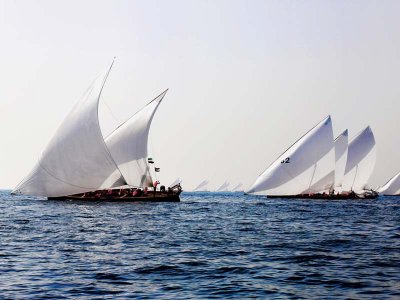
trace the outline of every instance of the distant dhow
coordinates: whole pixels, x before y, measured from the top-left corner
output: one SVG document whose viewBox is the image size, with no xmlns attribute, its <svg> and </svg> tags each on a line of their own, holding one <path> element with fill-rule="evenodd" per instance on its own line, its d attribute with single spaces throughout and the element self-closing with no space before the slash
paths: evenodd
<svg viewBox="0 0 400 300">
<path fill-rule="evenodd" d="M 179 186 L 182 182 L 182 179 L 180 178 L 178 178 L 172 182 L 169 186 L 169 187 L 173 187 L 179 184 Z"/>
<path fill-rule="evenodd" d="M 241 186 L 242 188 L 242 183 L 240 183 L 236 185 L 232 190 L 232 192 L 236 192 L 240 191 Z"/>
<path fill-rule="evenodd" d="M 400 172 L 399 172 L 387 182 L 384 186 L 379 189 L 379 194 L 389 196 L 400 196 Z"/>
<path fill-rule="evenodd" d="M 217 192 L 224 192 L 228 191 L 228 188 L 230 184 L 228 182 L 224 182 L 216 191 Z"/>
<path fill-rule="evenodd" d="M 368 180 L 372 172 L 375 161 L 375 142 L 369 126 L 348 145 L 348 134 L 347 129 L 334 140 L 331 117 L 329 116 L 314 127 L 290 147 L 269 167 L 259 176 L 247 193 L 271 197 L 292 198 L 330 198 L 334 199 L 353 198 L 375 198 L 376 194 L 366 189 Z M 352 184 L 347 185 L 350 179 Z M 366 147 L 362 152 L 361 147 Z"/>
<path fill-rule="evenodd" d="M 204 180 L 194 189 L 193 190 L 194 192 L 199 191 L 207 191 L 207 186 L 209 182 L 208 180 Z"/>
</svg>

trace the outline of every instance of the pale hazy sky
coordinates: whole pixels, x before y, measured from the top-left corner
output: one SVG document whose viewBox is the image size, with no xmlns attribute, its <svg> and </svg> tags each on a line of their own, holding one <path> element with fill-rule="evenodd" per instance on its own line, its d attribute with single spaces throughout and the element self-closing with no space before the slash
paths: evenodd
<svg viewBox="0 0 400 300">
<path fill-rule="evenodd" d="M 150 154 L 161 168 L 160 179 L 167 184 L 180 176 L 183 180 L 183 187 L 189 190 L 206 178 L 216 188 L 226 181 L 248 187 L 265 168 L 292 143 L 328 114 L 332 114 L 335 136 L 348 127 L 351 138 L 367 125 L 371 125 L 377 141 L 377 165 L 371 181 L 372 186 L 379 185 L 400 170 L 400 139 L 398 135 L 400 110 L 400 1 L 114 1 L 0 1 L 0 171 L 0 188 L 13 188 L 31 169 L 55 130 L 95 77 L 109 65 L 113 57 L 117 59 L 103 94 L 102 119 L 104 132 L 110 130 L 114 123 L 122 122 L 166 88 L 170 88 L 153 121 L 150 142 Z M 113 113 L 113 117 L 105 112 L 105 102 Z"/>
</svg>

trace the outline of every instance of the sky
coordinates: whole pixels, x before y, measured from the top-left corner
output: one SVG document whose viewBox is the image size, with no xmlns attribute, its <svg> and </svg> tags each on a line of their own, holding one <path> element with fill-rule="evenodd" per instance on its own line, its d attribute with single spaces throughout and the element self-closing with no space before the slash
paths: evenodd
<svg viewBox="0 0 400 300">
<path fill-rule="evenodd" d="M 206 179 L 210 181 L 209 189 L 217 188 L 227 180 L 232 186 L 242 183 L 245 189 L 290 145 L 327 115 L 332 115 L 335 136 L 348 127 L 350 139 L 369 124 L 377 141 L 377 164 L 371 180 L 371 187 L 380 186 L 400 170 L 400 141 L 398 134 L 400 103 L 400 34 L 400 1 L 234 1 L 230 0 L 198 1 L 11 1 L 0 0 L 0 188 L 14 188 L 32 168 L 56 129 L 96 76 L 108 67 L 115 55 L 116 60 L 102 95 L 100 113 L 103 135 L 128 118 L 165 89 L 170 88 L 153 121 L 149 141 L 149 154 L 160 168 L 159 180 L 167 185 L 178 177 L 183 178 L 183 189 L 190 190 Z"/>
</svg>

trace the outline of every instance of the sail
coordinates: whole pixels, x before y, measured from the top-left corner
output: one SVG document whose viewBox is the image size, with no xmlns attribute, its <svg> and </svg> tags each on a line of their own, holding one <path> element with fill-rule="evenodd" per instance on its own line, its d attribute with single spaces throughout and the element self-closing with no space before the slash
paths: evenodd
<svg viewBox="0 0 400 300">
<path fill-rule="evenodd" d="M 209 182 L 207 181 L 209 180 L 205 180 L 201 182 L 193 191 L 199 191 L 204 188 L 205 189 Z"/>
<path fill-rule="evenodd" d="M 178 178 L 172 182 L 169 186 L 169 187 L 173 187 L 178 184 L 181 184 L 182 183 L 182 179 Z"/>
<path fill-rule="evenodd" d="M 242 184 L 240 183 L 236 185 L 232 190 L 233 191 L 239 191 L 239 190 L 242 186 Z"/>
<path fill-rule="evenodd" d="M 384 186 L 379 189 L 379 193 L 383 195 L 400 195 L 400 172 L 397 174 L 387 182 Z"/>
<path fill-rule="evenodd" d="M 168 90 L 166 90 L 150 102 L 127 121 L 121 125 L 108 136 L 105 140 L 107 146 L 123 177 L 128 185 L 139 187 L 151 186 L 152 182 L 149 165 L 147 160 L 148 152 L 147 146 L 148 144 L 148 137 L 151 123 L 157 109 Z M 116 170 L 110 177 L 115 177 Z M 117 186 L 118 182 L 114 185 Z"/>
<path fill-rule="evenodd" d="M 82 98 L 67 116 L 50 141 L 36 165 L 27 177 L 17 186 L 13 192 L 31 195 L 53 197 L 70 195 L 95 190 L 104 187 L 110 184 L 106 180 L 117 168 L 106 146 L 100 129 L 98 115 L 98 105 L 101 93 L 108 75 L 112 66 L 112 64 L 104 75 L 98 77 L 86 92 Z M 111 178 L 108 180 L 115 180 L 122 176 L 119 172 L 116 178 Z"/>
<path fill-rule="evenodd" d="M 227 191 L 228 187 L 229 187 L 229 183 L 228 182 L 224 182 L 216 191 L 216 192 Z"/>
<path fill-rule="evenodd" d="M 251 193 L 263 195 L 285 196 L 319 192 L 329 190 L 334 184 L 335 163 L 334 144 L 331 116 L 328 116 L 314 127 L 287 150 L 265 171 L 258 177 L 256 181 L 247 193 Z"/>
<path fill-rule="evenodd" d="M 366 187 L 375 166 L 376 156 L 376 151 L 374 135 L 370 127 L 368 126 L 349 143 L 347 161 L 345 171 L 345 175 L 342 186 L 343 190 L 359 192 L 363 191 Z"/>
<path fill-rule="evenodd" d="M 345 169 L 347 160 L 348 146 L 348 131 L 347 129 L 337 137 L 334 142 L 335 150 L 335 186 L 336 188 L 340 188 L 342 184 L 345 173 Z"/>
</svg>

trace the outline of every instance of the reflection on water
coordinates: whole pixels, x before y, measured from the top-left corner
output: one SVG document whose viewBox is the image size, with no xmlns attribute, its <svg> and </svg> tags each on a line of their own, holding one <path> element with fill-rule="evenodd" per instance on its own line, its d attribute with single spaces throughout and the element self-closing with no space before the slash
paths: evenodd
<svg viewBox="0 0 400 300">
<path fill-rule="evenodd" d="M 46 297 L 67 298 L 125 298 L 130 297 L 183 299 L 192 298 L 239 298 L 248 297 L 271 298 L 400 298 L 400 198 L 380 198 L 376 200 L 323 201 L 268 199 L 237 194 L 187 193 L 182 195 L 182 203 L 101 203 L 49 201 L 30 197 L 12 196 L 3 191 L 0 195 L 0 298 L 42 298 Z"/>
</svg>

